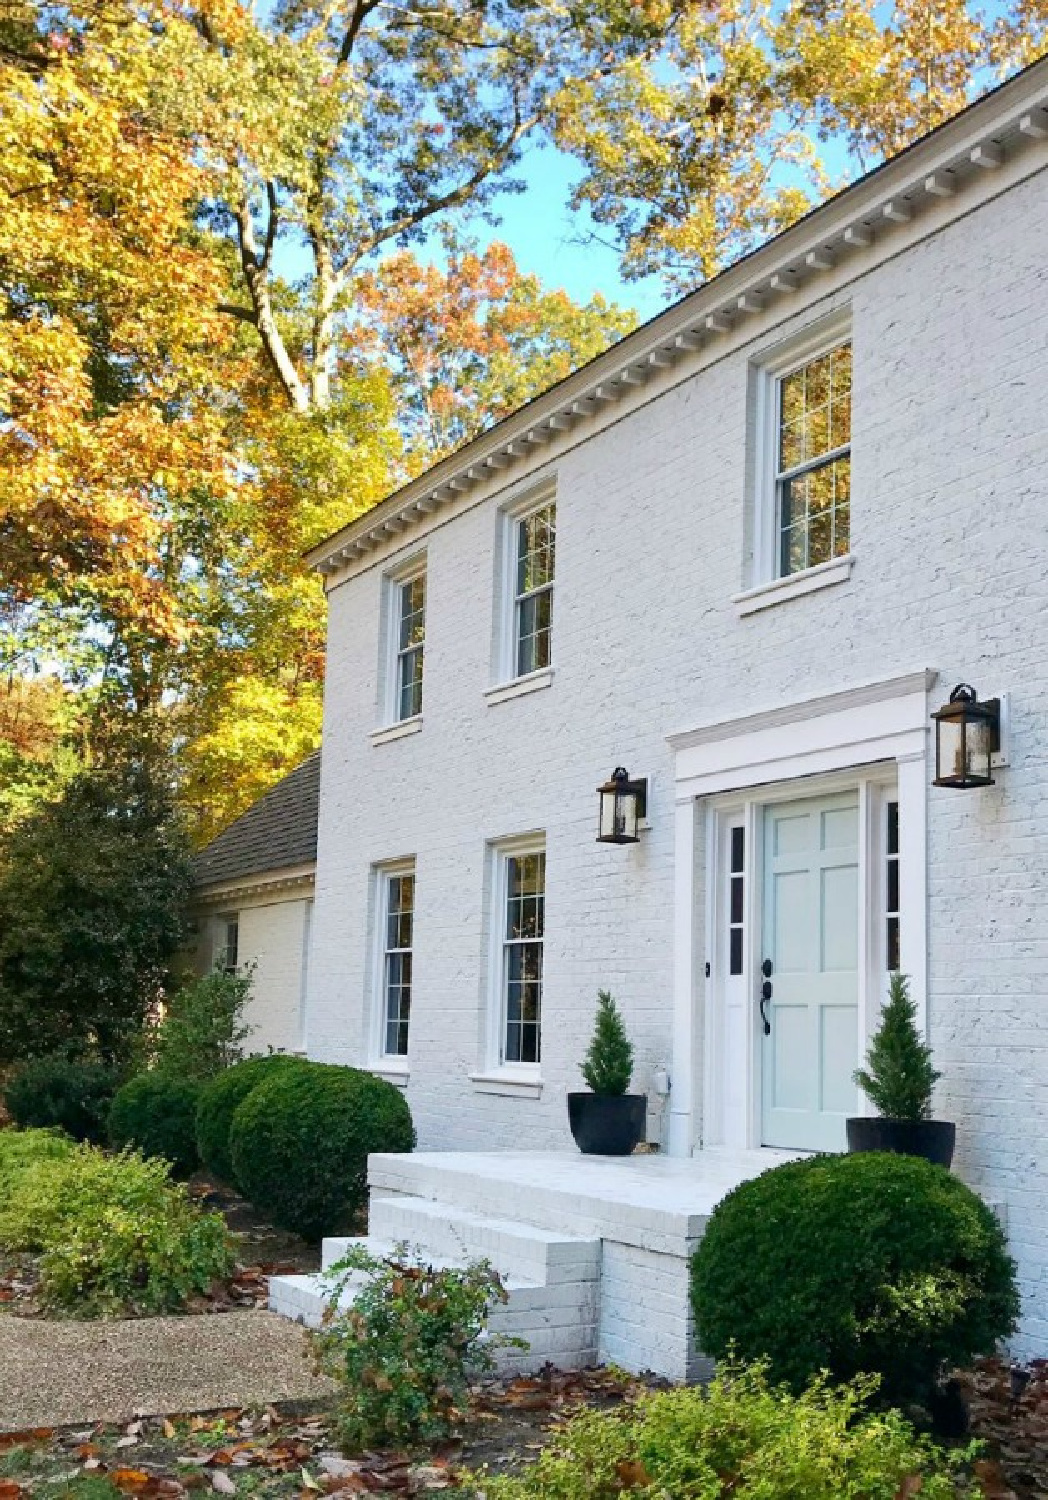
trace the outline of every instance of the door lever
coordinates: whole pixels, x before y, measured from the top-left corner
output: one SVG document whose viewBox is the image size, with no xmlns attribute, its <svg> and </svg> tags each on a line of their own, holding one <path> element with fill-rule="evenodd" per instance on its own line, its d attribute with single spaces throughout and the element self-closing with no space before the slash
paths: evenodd
<svg viewBox="0 0 1048 1500">
<path fill-rule="evenodd" d="M 761 987 L 761 993 L 759 1003 L 759 1007 L 763 1028 L 764 1036 L 770 1035 L 771 1029 L 771 1024 L 765 1008 L 766 1004 L 772 997 L 773 988 L 770 979 L 765 979 Z"/>
</svg>

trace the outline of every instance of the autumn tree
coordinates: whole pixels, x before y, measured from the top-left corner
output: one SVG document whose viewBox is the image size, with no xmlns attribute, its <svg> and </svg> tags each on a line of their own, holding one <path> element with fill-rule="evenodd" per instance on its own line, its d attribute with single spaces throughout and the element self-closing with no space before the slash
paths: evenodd
<svg viewBox="0 0 1048 1500">
<path fill-rule="evenodd" d="M 395 253 L 358 277 L 354 295 L 360 311 L 347 357 L 387 366 L 397 401 L 397 419 L 407 441 L 409 460 L 416 467 L 432 462 L 586 363 L 635 326 L 635 315 L 598 295 L 579 306 L 563 290 L 545 289 L 537 277 L 520 272 L 510 248 L 497 241 L 482 251 L 451 237 L 445 266 L 421 264 L 409 250 Z"/>
</svg>

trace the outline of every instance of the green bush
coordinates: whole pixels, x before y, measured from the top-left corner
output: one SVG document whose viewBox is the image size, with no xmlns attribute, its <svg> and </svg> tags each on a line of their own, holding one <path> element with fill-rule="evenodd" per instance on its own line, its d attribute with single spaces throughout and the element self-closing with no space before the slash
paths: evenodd
<svg viewBox="0 0 1048 1500">
<path fill-rule="evenodd" d="M 487 1262 L 479 1261 L 460 1268 L 436 1269 L 408 1256 L 405 1246 L 392 1258 L 380 1259 L 358 1244 L 331 1271 L 331 1296 L 324 1328 L 313 1337 L 319 1365 L 340 1387 L 338 1422 L 340 1439 L 346 1452 L 358 1452 L 369 1447 L 431 1442 L 447 1435 L 466 1411 L 470 1374 L 492 1368 L 491 1344 L 480 1344 L 491 1302 L 507 1300 L 500 1279 Z M 347 1309 L 338 1306 L 348 1282 L 353 1284 L 353 1302 Z"/>
<path fill-rule="evenodd" d="M 250 995 L 253 971 L 237 974 L 216 969 L 210 973 L 186 983 L 167 999 L 165 1011 L 150 1039 L 154 1067 L 172 1076 L 203 1083 L 239 1061 L 241 1045 L 252 1031 L 243 1021 L 243 1011 Z"/>
<path fill-rule="evenodd" d="M 743 1360 L 767 1359 L 770 1377 L 800 1390 L 821 1369 L 841 1381 L 863 1372 L 880 1375 L 884 1394 L 890 1401 L 925 1400 L 946 1369 L 987 1353 L 1014 1328 L 1019 1308 L 1014 1265 L 1007 1253 L 1002 1229 L 990 1209 L 957 1178 L 921 1159 L 882 1153 L 816 1157 L 783 1165 L 739 1186 L 716 1207 L 692 1261 L 691 1290 L 699 1343 L 708 1354 L 721 1359 L 734 1349 Z"/>
<path fill-rule="evenodd" d="M 10 1204 L 20 1178 L 29 1169 L 41 1161 L 68 1157 L 75 1147 L 68 1137 L 49 1130 L 37 1129 L 21 1130 L 7 1129 L 0 1131 L 0 1212 Z"/>
<path fill-rule="evenodd" d="M 27 1061 L 16 1070 L 4 1088 L 4 1102 L 14 1122 L 22 1128 L 59 1128 L 75 1140 L 101 1143 L 105 1138 L 109 1108 L 120 1081 L 117 1069 L 95 1061 L 80 1060 L 59 1054 Z"/>
<path fill-rule="evenodd" d="M 176 1176 L 189 1176 L 199 1164 L 196 1142 L 196 1114 L 199 1096 L 199 1085 L 192 1081 L 179 1079 L 155 1070 L 137 1075 L 122 1087 L 114 1097 L 109 1116 L 109 1139 L 115 1147 L 133 1146 L 147 1156 L 166 1158 Z"/>
<path fill-rule="evenodd" d="M 276 1071 L 249 1093 L 233 1114 L 229 1148 L 235 1182 L 249 1199 L 276 1223 L 309 1239 L 350 1229 L 353 1216 L 366 1200 L 366 1158 L 371 1151 L 409 1151 L 415 1142 L 410 1111 L 401 1091 L 388 1081 L 348 1067 L 305 1062 Z"/>
<path fill-rule="evenodd" d="M 200 1158 L 204 1165 L 221 1180 L 237 1187 L 229 1152 L 229 1137 L 234 1114 L 247 1095 L 265 1079 L 287 1066 L 306 1066 L 304 1059 L 277 1053 L 272 1055 L 250 1057 L 230 1067 L 204 1086 L 200 1093 L 196 1121 L 197 1145 Z"/>
<path fill-rule="evenodd" d="M 930 1119 L 933 1087 L 940 1075 L 932 1065 L 930 1048 L 922 1039 L 917 1026 L 916 1003 L 910 998 L 908 978 L 899 972 L 891 975 L 889 999 L 882 1011 L 879 1026 L 869 1045 L 866 1068 L 857 1069 L 853 1079 L 864 1091 L 882 1117 L 910 1122 Z"/>
<path fill-rule="evenodd" d="M 184 1188 L 171 1182 L 166 1163 L 126 1152 L 112 1157 L 84 1144 L 57 1156 L 38 1153 L 36 1160 L 18 1171 L 12 1191 L 0 1205 L 0 1243 L 12 1249 L 41 1251 L 41 1296 L 46 1309 L 83 1317 L 156 1314 L 180 1310 L 191 1295 L 205 1292 L 215 1279 L 229 1274 L 233 1267 L 232 1245 L 221 1215 L 202 1213 L 188 1198 Z"/>
<path fill-rule="evenodd" d="M 643 1396 L 634 1404 L 611 1413 L 585 1412 L 557 1432 L 537 1462 L 518 1476 L 483 1480 L 480 1490 L 490 1500 L 594 1500 L 634 1491 L 675 1500 L 777 1500 L 890 1500 L 919 1491 L 921 1500 L 954 1500 L 956 1493 L 952 1463 L 919 1437 L 897 1411 L 872 1412 L 865 1406 L 875 1382 L 861 1380 L 837 1390 L 819 1380 L 799 1395 L 769 1386 L 763 1369 L 727 1368 L 704 1390 L 692 1387 Z"/>
</svg>

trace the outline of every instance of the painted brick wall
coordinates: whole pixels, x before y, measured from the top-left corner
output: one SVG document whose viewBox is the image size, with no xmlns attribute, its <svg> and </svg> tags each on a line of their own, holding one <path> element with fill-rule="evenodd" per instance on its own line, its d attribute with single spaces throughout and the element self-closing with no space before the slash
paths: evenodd
<svg viewBox="0 0 1048 1500">
<path fill-rule="evenodd" d="M 307 914 L 310 897 L 278 900 L 241 897 L 231 903 L 229 911 L 237 911 L 239 919 L 238 960 L 241 967 L 254 967 L 252 988 L 244 1019 L 252 1030 L 244 1045 L 245 1052 L 293 1051 L 301 1047 L 303 1034 L 302 1003 Z M 216 946 L 224 940 L 224 920 L 205 913 L 198 918 L 198 936 L 192 960 L 197 973 L 207 973 L 213 964 Z M 221 922 L 217 939 L 214 932 L 216 922 Z"/>
<path fill-rule="evenodd" d="M 557 460 L 558 523 L 553 685 L 547 690 L 489 707 L 499 497 L 471 506 L 332 592 L 310 1042 L 314 1056 L 360 1063 L 365 1010 L 373 1001 L 372 862 L 415 854 L 418 880 L 409 1096 L 422 1147 L 565 1147 L 564 1091 L 575 1086 L 599 985 L 619 998 L 637 1045 L 637 1087 L 650 1090 L 653 1068 L 670 1064 L 673 836 L 672 762 L 665 735 L 714 717 L 727 717 L 927 666 L 937 668 L 944 693 L 959 679 L 1012 695 L 1012 762 L 991 791 L 929 793 L 929 995 L 931 1032 L 942 1077 L 940 1112 L 959 1121 L 959 1171 L 1002 1205 L 1026 1294 L 1022 1348 L 1048 1353 L 1048 432 L 1044 396 L 1048 277 L 1039 227 L 1048 215 L 1048 174 L 1043 172 L 835 289 L 829 301 L 783 301 L 781 323 Z M 740 619 L 730 597 L 746 585 L 750 361 L 765 346 L 841 302 L 851 305 L 855 366 L 853 433 L 853 574 L 849 583 Z M 480 1063 L 489 951 L 486 842 L 533 829 L 547 832 L 547 919 L 542 1098 L 481 1095 L 468 1080 Z M 411 738 L 373 747 L 378 714 L 382 574 L 423 544 L 429 556 L 424 728 Z M 618 762 L 652 778 L 651 830 L 635 850 L 595 844 L 596 786 Z"/>
</svg>

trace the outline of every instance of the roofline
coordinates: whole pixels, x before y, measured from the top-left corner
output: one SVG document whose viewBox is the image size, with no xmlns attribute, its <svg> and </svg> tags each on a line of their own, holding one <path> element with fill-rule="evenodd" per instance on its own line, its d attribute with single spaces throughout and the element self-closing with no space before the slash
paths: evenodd
<svg viewBox="0 0 1048 1500">
<path fill-rule="evenodd" d="M 569 376 L 513 412 L 305 553 L 306 562 L 329 575 L 520 461 L 597 411 L 630 396 L 649 376 L 715 343 L 781 296 L 818 279 L 833 266 L 947 197 L 962 197 L 966 187 L 1026 148 L 1048 139 L 1048 55 L 976 101 L 640 327 Z"/>
<path fill-rule="evenodd" d="M 312 886 L 315 882 L 316 860 L 272 870 L 226 877 L 209 883 L 194 881 L 190 903 L 199 906 L 224 903 L 233 897 L 251 896 Z"/>
</svg>

